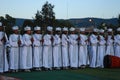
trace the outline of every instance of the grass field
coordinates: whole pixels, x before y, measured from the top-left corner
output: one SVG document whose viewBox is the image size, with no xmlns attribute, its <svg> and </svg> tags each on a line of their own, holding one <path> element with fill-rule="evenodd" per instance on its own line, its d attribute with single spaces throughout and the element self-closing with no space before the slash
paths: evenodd
<svg viewBox="0 0 120 80">
<path fill-rule="evenodd" d="M 45 71 L 41 71 L 37 72 L 37 71 L 30 72 L 26 72 L 10 73 L 6 73 L 2 75 L 7 76 L 19 78 L 22 80 L 120 80 L 120 69 L 94 69 L 86 68 L 86 69 L 70 70 L 61 70 Z"/>
</svg>

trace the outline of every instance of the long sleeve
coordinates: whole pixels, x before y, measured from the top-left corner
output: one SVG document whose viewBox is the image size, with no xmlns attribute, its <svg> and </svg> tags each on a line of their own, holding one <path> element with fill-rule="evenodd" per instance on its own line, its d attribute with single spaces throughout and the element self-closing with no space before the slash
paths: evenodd
<svg viewBox="0 0 120 80">
<path fill-rule="evenodd" d="M 61 39 L 60 39 L 59 35 L 56 35 L 53 37 L 54 39 L 53 45 L 59 45 L 61 43 Z"/>
<path fill-rule="evenodd" d="M 120 45 L 120 35 L 116 35 L 114 39 L 116 40 L 114 40 L 115 44 Z"/>
<path fill-rule="evenodd" d="M 42 39 L 42 35 L 40 34 L 35 34 L 33 35 L 34 43 L 33 41 L 33 46 L 40 46 L 41 44 L 40 40 Z"/>
<path fill-rule="evenodd" d="M 44 45 L 48 46 L 52 44 L 51 39 L 51 35 L 46 34 L 46 36 L 45 34 L 43 38 L 44 40 L 43 45 Z"/>
<path fill-rule="evenodd" d="M 69 40 L 68 39 L 66 35 L 64 34 L 62 34 L 62 44 L 63 46 L 67 45 Z"/>
<path fill-rule="evenodd" d="M 22 36 L 20 35 L 12 34 L 9 36 L 9 40 L 8 43 L 9 41 L 9 46 L 12 47 L 18 47 L 18 40 L 20 40 L 22 44 Z"/>
<path fill-rule="evenodd" d="M 107 45 L 112 45 L 113 43 L 113 41 L 112 36 L 108 36 L 107 43 Z"/>
<path fill-rule="evenodd" d="M 97 44 L 98 43 L 97 36 L 96 36 L 92 34 L 90 37 L 90 43 L 93 44 Z"/>
<path fill-rule="evenodd" d="M 75 45 L 73 44 L 77 44 L 77 35 L 73 34 L 72 34 L 68 36 L 69 40 L 68 40 L 70 44 Z"/>
<path fill-rule="evenodd" d="M 100 35 L 100 39 L 99 44 L 101 45 L 105 45 L 106 42 L 104 37 Z"/>
<path fill-rule="evenodd" d="M 18 35 L 13 34 L 11 35 L 10 35 L 9 39 L 9 43 L 10 47 L 18 47 Z"/>
<path fill-rule="evenodd" d="M 24 46 L 28 46 L 32 45 L 31 38 L 31 36 L 27 34 L 24 34 L 22 39 L 23 43 Z"/>
<path fill-rule="evenodd" d="M 80 35 L 80 44 L 83 45 L 87 45 L 86 39 L 87 41 L 87 36 L 83 35 Z"/>
</svg>

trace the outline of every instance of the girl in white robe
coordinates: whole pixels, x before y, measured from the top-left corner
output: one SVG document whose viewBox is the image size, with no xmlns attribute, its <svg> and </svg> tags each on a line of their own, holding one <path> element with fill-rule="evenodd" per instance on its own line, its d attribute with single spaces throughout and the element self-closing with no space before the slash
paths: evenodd
<svg viewBox="0 0 120 80">
<path fill-rule="evenodd" d="M 104 36 L 104 30 L 100 30 L 100 34 L 98 38 L 99 42 L 98 43 L 98 48 L 97 61 L 97 65 L 95 66 L 102 68 L 104 67 L 103 62 L 103 61 L 105 54 L 105 49 L 106 45 L 105 47 L 106 42 Z"/>
<path fill-rule="evenodd" d="M 87 41 L 88 39 L 86 35 L 85 34 L 85 29 L 84 28 L 80 28 L 80 32 L 81 32 L 79 36 L 80 37 L 79 46 L 79 67 L 84 68 L 86 67 L 88 60 L 88 56 L 87 53 L 88 55 L 87 51 L 88 53 L 87 48 Z"/>
<path fill-rule="evenodd" d="M 57 27 L 59 28 L 56 28 L 56 33 L 53 38 L 53 53 L 54 67 L 56 69 L 60 69 L 62 67 L 62 63 L 61 50 L 61 41 L 60 34 L 61 28 Z"/>
<path fill-rule="evenodd" d="M 42 61 L 42 34 L 40 34 L 41 32 L 40 33 L 41 28 L 37 26 L 34 28 L 35 32 L 33 36 L 34 41 L 33 44 L 33 66 L 35 69 L 36 70 L 41 70 L 42 65 L 43 67 L 42 63 L 43 59 Z"/>
<path fill-rule="evenodd" d="M 77 34 L 74 33 L 75 29 L 76 28 L 71 27 L 70 30 L 70 35 L 68 36 L 69 40 L 69 52 L 70 58 L 69 56 L 70 60 L 70 67 L 74 69 L 77 68 L 78 68 L 78 40 L 77 42 L 78 37 Z"/>
<path fill-rule="evenodd" d="M 23 41 L 22 46 L 23 44 L 21 56 L 21 61 L 22 65 L 21 63 L 21 69 L 25 69 L 23 70 L 30 72 L 30 68 L 31 70 L 33 66 L 32 63 L 32 44 L 33 40 L 30 34 L 31 34 L 31 28 L 28 26 L 27 26 L 24 28 L 25 32 L 25 33 L 22 38 L 22 43 Z"/>
<path fill-rule="evenodd" d="M 106 55 L 113 55 L 114 57 L 114 42 L 112 33 L 112 29 L 108 29 L 108 35 L 106 41 L 107 46 L 106 47 Z"/>
<path fill-rule="evenodd" d="M 10 57 L 9 60 L 10 64 L 9 62 L 10 70 L 13 72 L 17 72 L 20 66 L 20 50 L 19 52 L 20 48 L 19 47 L 21 43 L 21 36 L 22 35 L 18 34 L 18 28 L 19 30 L 18 26 L 15 26 L 11 29 L 13 29 L 13 34 L 10 35 L 9 40 L 10 51 L 9 56 Z"/>
<path fill-rule="evenodd" d="M 117 34 L 114 39 L 116 40 L 114 40 L 115 48 L 115 56 L 120 57 L 120 28 L 117 29 Z"/>
<path fill-rule="evenodd" d="M 69 60 L 70 62 L 69 57 L 68 48 L 68 44 L 69 38 L 68 40 L 67 34 L 68 28 L 63 28 L 62 41 L 62 64 L 64 69 L 68 69 L 69 65 Z"/>
<path fill-rule="evenodd" d="M 96 29 L 95 28 L 93 34 L 90 35 L 90 42 L 91 46 L 90 50 L 91 48 L 90 55 L 91 56 L 90 59 L 91 57 L 90 61 L 91 59 L 90 64 L 91 69 L 92 68 L 96 68 L 96 62 L 97 52 L 98 42 L 98 38 L 97 34 L 98 30 Z"/>
<path fill-rule="evenodd" d="M 0 23 L 0 73 L 7 72 L 8 70 L 8 62 L 6 52 L 6 42 L 8 42 L 8 40 L 7 36 L 5 32 L 3 32 L 3 27 L 1 21 Z"/>
<path fill-rule="evenodd" d="M 52 29 L 54 29 L 50 26 L 47 27 L 48 33 L 44 35 L 43 40 L 44 40 L 43 43 L 43 66 L 47 71 L 48 69 L 52 70 L 53 64 L 53 55 L 52 42 Z"/>
</svg>

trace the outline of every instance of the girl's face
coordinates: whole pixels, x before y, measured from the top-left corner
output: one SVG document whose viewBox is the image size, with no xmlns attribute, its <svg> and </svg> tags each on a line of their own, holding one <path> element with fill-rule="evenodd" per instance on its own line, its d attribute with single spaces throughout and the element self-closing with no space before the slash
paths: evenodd
<svg viewBox="0 0 120 80">
<path fill-rule="evenodd" d="M 42 32 L 40 30 L 36 30 L 35 33 L 40 34 Z"/>
<path fill-rule="evenodd" d="M 76 32 L 72 31 L 69 33 L 73 34 Z"/>
<path fill-rule="evenodd" d="M 26 32 L 27 34 L 31 34 L 31 30 L 27 30 Z"/>
<path fill-rule="evenodd" d="M 86 33 L 82 31 L 82 32 L 79 33 L 84 34 Z"/>
<path fill-rule="evenodd" d="M 112 32 L 108 32 L 108 35 L 112 35 Z"/>
<path fill-rule="evenodd" d="M 64 35 L 65 34 L 69 33 L 67 31 L 63 31 Z"/>
<path fill-rule="evenodd" d="M 3 29 L 3 27 L 0 27 L 0 31 L 4 30 Z"/>
<path fill-rule="evenodd" d="M 18 34 L 18 30 L 13 30 L 13 33 Z"/>
<path fill-rule="evenodd" d="M 60 31 L 56 31 L 56 34 L 60 34 L 61 32 Z"/>
</svg>

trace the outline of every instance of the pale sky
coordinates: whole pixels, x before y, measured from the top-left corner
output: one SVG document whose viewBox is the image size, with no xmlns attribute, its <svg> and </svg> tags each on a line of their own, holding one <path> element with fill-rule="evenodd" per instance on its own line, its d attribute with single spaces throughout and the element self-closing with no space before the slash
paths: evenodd
<svg viewBox="0 0 120 80">
<path fill-rule="evenodd" d="M 23 18 L 32 19 L 33 16 L 34 18 L 36 11 L 37 13 L 37 10 L 41 11 L 42 5 L 47 1 L 53 5 L 55 6 L 54 10 L 56 18 L 58 19 L 62 19 L 77 18 L 95 17 L 98 18 L 109 18 L 118 17 L 118 14 L 120 14 L 120 0 L 0 0 L 0 16 L 5 16 L 5 14 L 8 14 L 13 17 L 18 18 Z"/>
</svg>

